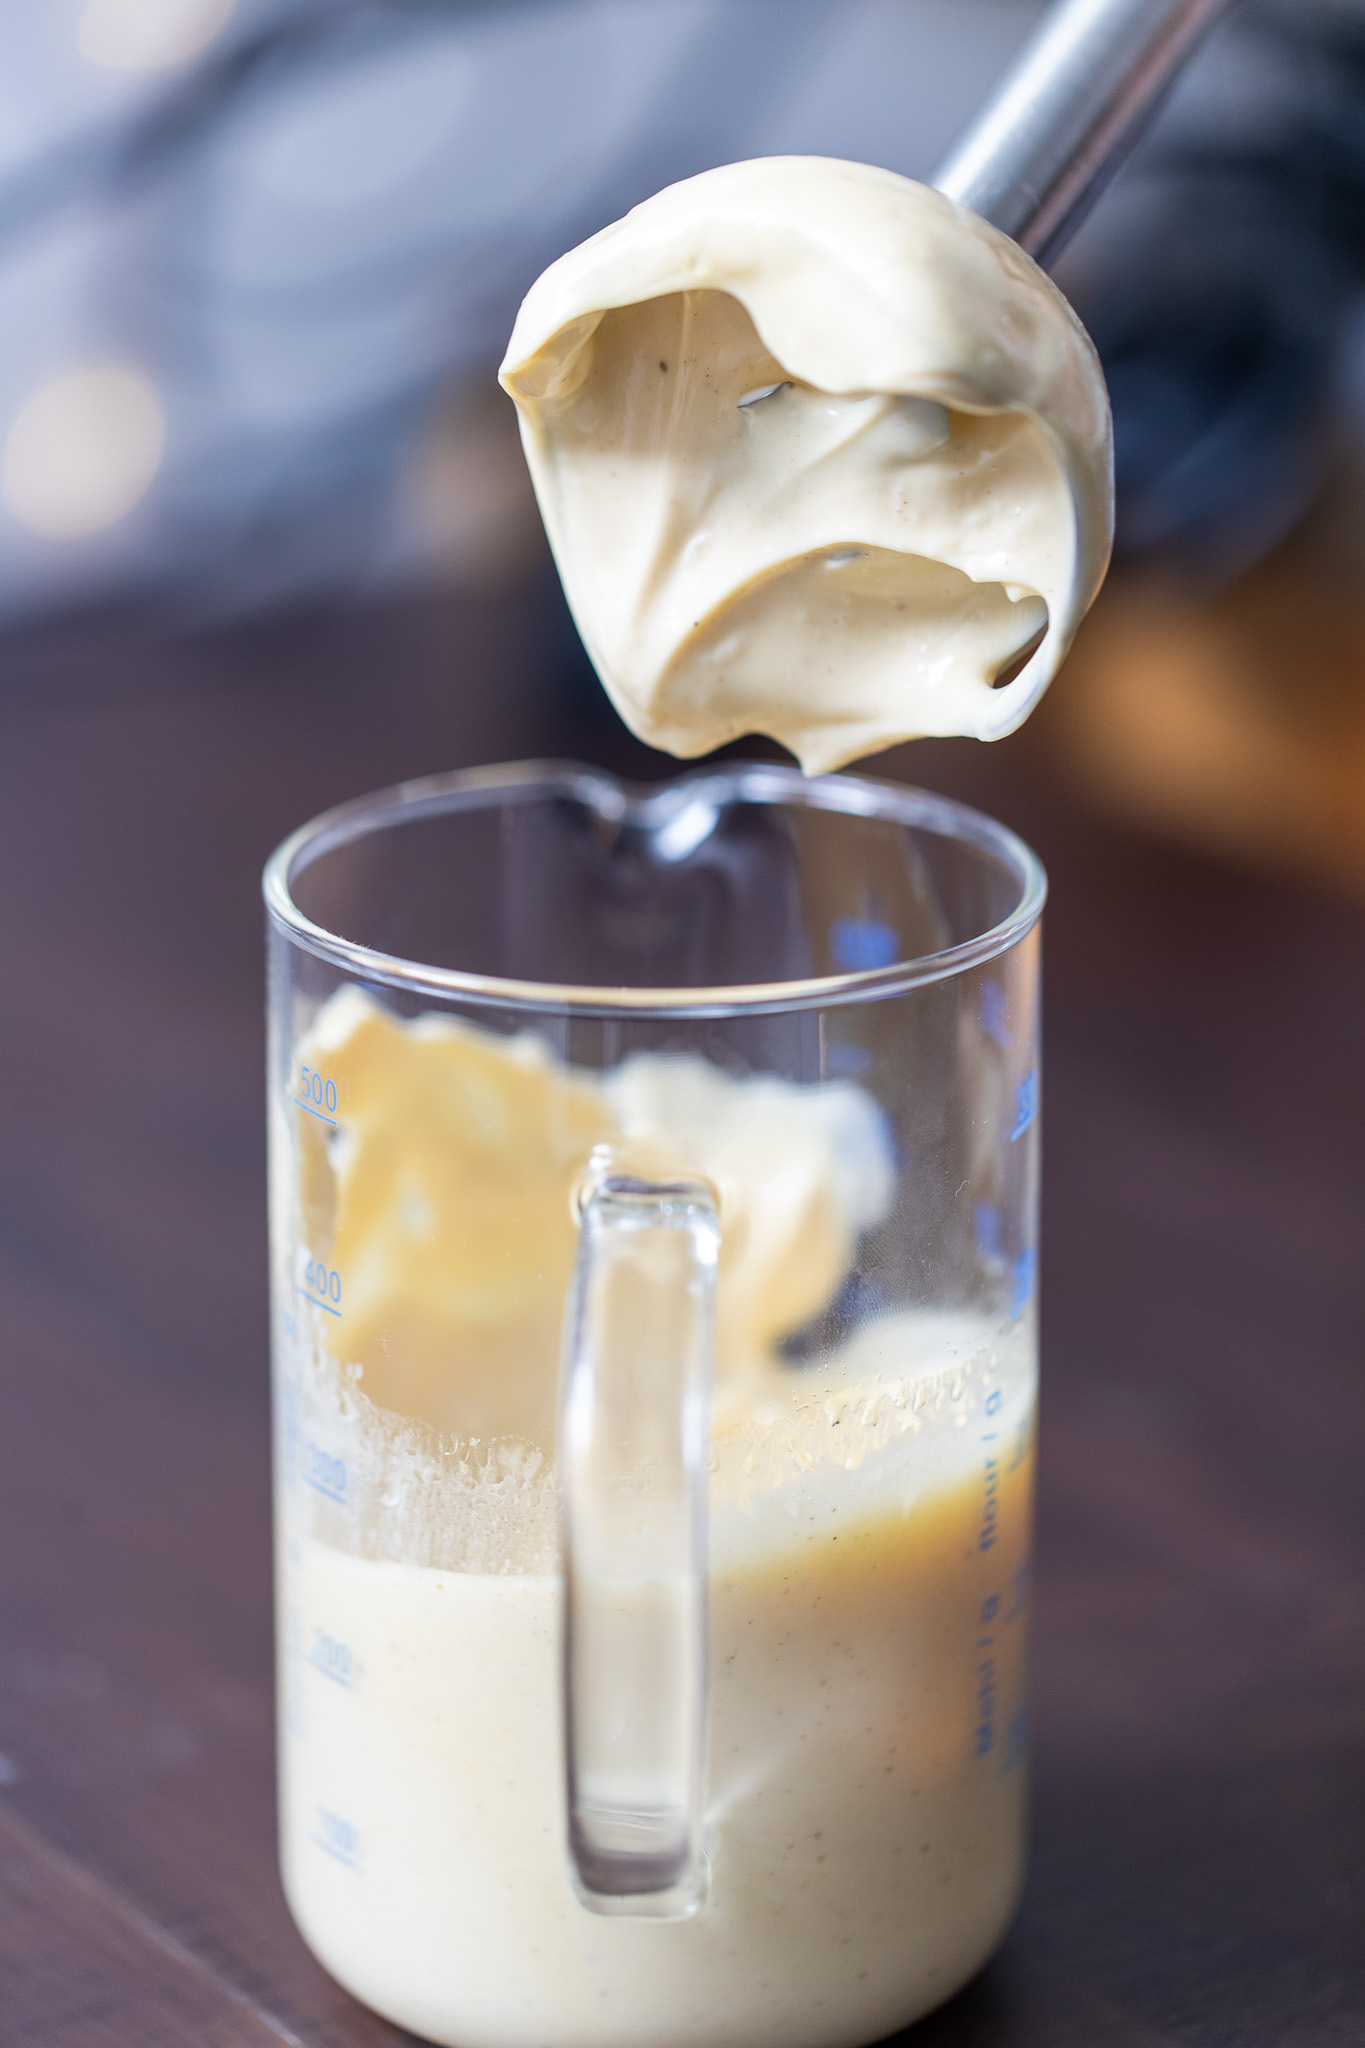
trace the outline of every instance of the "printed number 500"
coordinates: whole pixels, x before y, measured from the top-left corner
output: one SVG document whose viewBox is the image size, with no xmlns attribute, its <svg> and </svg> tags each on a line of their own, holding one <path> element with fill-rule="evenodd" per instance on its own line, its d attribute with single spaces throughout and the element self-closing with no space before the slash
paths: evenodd
<svg viewBox="0 0 1365 2048">
<path fill-rule="evenodd" d="M 333 1116 L 337 1110 L 338 1096 L 335 1080 L 306 1065 L 300 1067 L 299 1093 L 302 1101 L 309 1102 Z"/>
</svg>

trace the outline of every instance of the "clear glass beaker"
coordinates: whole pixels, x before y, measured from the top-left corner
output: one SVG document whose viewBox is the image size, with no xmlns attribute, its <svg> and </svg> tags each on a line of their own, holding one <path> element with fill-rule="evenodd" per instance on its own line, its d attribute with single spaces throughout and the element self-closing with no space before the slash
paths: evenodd
<svg viewBox="0 0 1365 2048">
<path fill-rule="evenodd" d="M 532 764 L 437 777 L 343 807 L 297 832 L 268 864 L 272 1281 L 274 1309 L 282 1865 L 293 1914 L 320 1960 L 358 1997 L 415 2033 L 463 2048 L 723 2043 L 825 2048 L 880 2039 L 949 1996 L 988 1956 L 1012 1912 L 1023 1869 L 1025 1645 L 1036 1367 L 1039 863 L 1011 833 L 966 808 L 915 790 L 748 764 L 699 771 L 647 792 L 573 765 Z"/>
</svg>

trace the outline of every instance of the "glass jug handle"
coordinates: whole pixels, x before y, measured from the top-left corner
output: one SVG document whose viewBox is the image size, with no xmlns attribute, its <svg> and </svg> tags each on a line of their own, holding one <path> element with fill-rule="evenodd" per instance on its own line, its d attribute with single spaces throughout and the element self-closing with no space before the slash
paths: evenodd
<svg viewBox="0 0 1365 2048">
<path fill-rule="evenodd" d="M 710 1437 L 715 1283 L 720 1240 L 717 1197 L 702 1180 L 647 1181 L 620 1174 L 589 1174 L 578 1193 L 579 1238 L 561 1368 L 558 1458 L 564 1574 L 563 1695 L 570 1858 L 582 1904 L 601 1913 L 656 1918 L 686 1917 L 705 1897 L 709 1871 L 700 1836 L 707 1706 L 707 1471 Z"/>
</svg>

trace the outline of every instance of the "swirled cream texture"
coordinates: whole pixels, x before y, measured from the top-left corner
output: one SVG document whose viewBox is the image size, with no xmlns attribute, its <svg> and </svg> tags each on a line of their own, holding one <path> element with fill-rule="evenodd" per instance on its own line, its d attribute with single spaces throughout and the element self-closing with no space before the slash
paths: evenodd
<svg viewBox="0 0 1365 2048">
<path fill-rule="evenodd" d="M 778 1341 L 824 1311 L 850 1268 L 859 1234 L 884 1220 L 895 1194 L 891 1141 L 872 1099 L 846 1080 L 803 1088 L 772 1077 L 732 1078 L 696 1056 L 632 1055 L 604 1080 L 563 1066 L 532 1032 L 510 1039 L 437 1015 L 404 1024 L 359 989 L 347 985 L 320 1011 L 307 1046 L 308 1061 L 324 1061 L 347 1103 L 343 1138 L 308 1115 L 298 1117 L 299 1187 L 304 1234 L 348 1279 L 329 1326 L 339 1356 L 362 1371 L 367 1396 L 438 1429 L 552 1447 L 561 1328 L 576 1240 L 570 1191 L 591 1156 L 605 1155 L 631 1171 L 704 1173 L 721 1195 L 724 1232 L 716 1323 L 716 1403 L 722 1414 L 778 1382 Z"/>
<path fill-rule="evenodd" d="M 827 158 L 768 158 L 726 166 L 667 188 L 551 265 L 524 299 L 500 374 L 519 411 L 525 452 L 568 598 L 600 678 L 635 733 L 678 756 L 696 756 L 746 732 L 767 733 L 789 747 L 808 772 L 825 771 L 909 737 L 941 733 L 997 739 L 1021 724 L 1058 668 L 1105 572 L 1113 529 L 1110 418 L 1100 363 L 1075 313 L 1042 271 L 1009 239 L 935 190 L 881 169 Z"/>
</svg>

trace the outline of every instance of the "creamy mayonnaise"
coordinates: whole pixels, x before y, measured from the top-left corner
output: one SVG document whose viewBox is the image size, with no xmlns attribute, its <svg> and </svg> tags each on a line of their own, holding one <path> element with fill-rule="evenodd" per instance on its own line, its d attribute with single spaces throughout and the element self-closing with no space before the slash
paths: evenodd
<svg viewBox="0 0 1365 2048">
<path fill-rule="evenodd" d="M 1013 1906 L 1022 1868 L 1023 1652 L 1033 1407 L 1031 1319 L 899 1312 L 865 1322 L 842 1348 L 798 1368 L 781 1362 L 778 1340 L 826 1307 L 895 1189 L 882 1113 L 857 1086 L 729 1077 L 697 1058 L 634 1055 L 605 1077 L 567 1068 L 536 1035 L 504 1037 L 441 1016 L 402 1021 L 359 990 L 344 988 L 319 1011 L 298 1050 L 301 1071 L 327 1073 L 330 1122 L 295 1105 L 276 1196 L 306 1252 L 281 1292 L 279 1562 L 282 1858 L 290 1904 L 312 1947 L 343 1984 L 392 2019 L 452 2048 L 853 2043 L 886 2034 L 944 1998 L 989 1954 Z M 705 1826 L 710 1892 L 690 1920 L 601 1919 L 576 1898 L 566 1848 L 554 1402 L 561 1307 L 572 1253 L 569 1191 L 602 1142 L 713 1177 L 731 1240 L 719 1272 L 718 1398 L 710 1485 L 711 1709 Z"/>
<path fill-rule="evenodd" d="M 948 1996 L 986 1959 L 1013 1909 L 1022 1873 L 1025 1565 L 1031 1480 L 1031 1380 L 1023 1332 L 1011 1343 L 965 1325 L 884 1333 L 882 1429 L 860 1423 L 877 1383 L 839 1382 L 855 1398 L 837 1424 L 824 1411 L 822 1381 L 787 1395 L 781 1415 L 720 1446 L 713 1505 L 711 1601 L 712 1713 L 706 1832 L 712 1882 L 701 1912 L 676 1922 L 600 1919 L 575 1898 L 564 1843 L 558 1575 L 547 1569 L 460 1570 L 355 1554 L 316 1537 L 307 1485 L 288 1489 L 280 1583 L 286 1694 L 281 1733 L 283 1865 L 291 1908 L 315 1952 L 342 1983 L 391 2019 L 451 2048 L 707 2048 L 714 2043 L 829 2048 L 883 2038 Z M 867 1434 L 866 1457 L 850 1475 L 847 1446 Z"/>
<path fill-rule="evenodd" d="M 622 717 L 645 740 L 693 757 L 745 732 L 766 732 L 790 747 L 807 771 L 826 770 L 915 734 L 1005 735 L 1023 721 L 1061 662 L 1105 572 L 1112 532 L 1112 466 L 1108 402 L 1097 356 L 1073 310 L 1043 272 L 1007 237 L 933 189 L 871 166 L 818 158 L 774 158 L 729 165 L 668 188 L 551 265 L 524 299 L 500 374 L 519 409 L 525 452 L 566 591 L 589 652 Z"/>
</svg>

